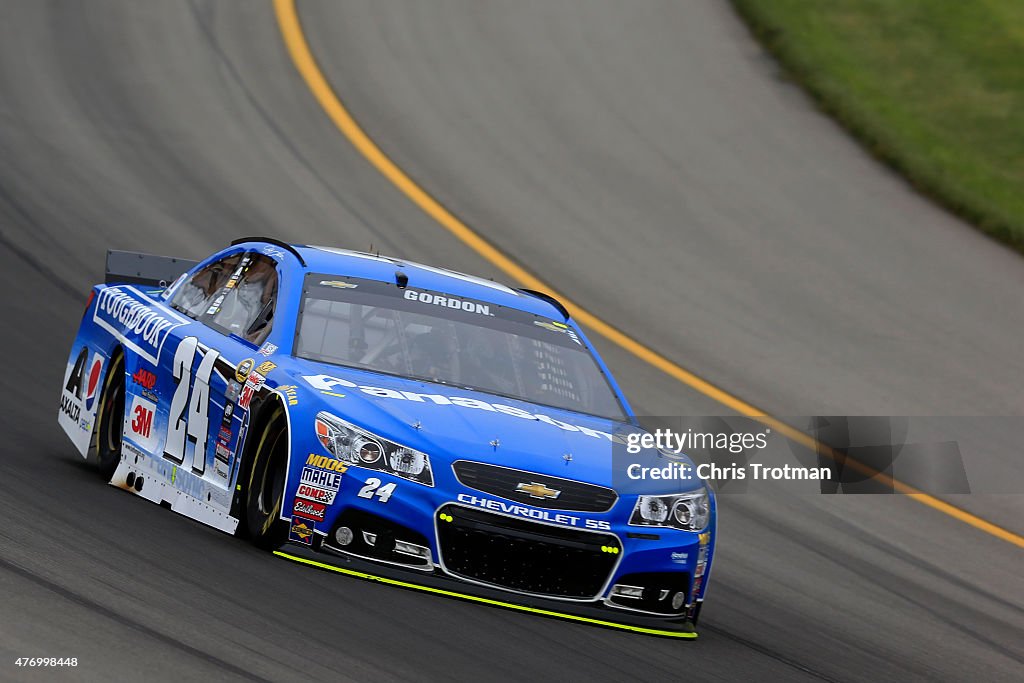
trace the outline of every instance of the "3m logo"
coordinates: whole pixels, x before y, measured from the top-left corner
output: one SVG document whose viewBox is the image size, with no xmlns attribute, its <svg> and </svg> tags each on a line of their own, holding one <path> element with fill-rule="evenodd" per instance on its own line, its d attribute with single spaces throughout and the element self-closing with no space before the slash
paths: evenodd
<svg viewBox="0 0 1024 683">
<path fill-rule="evenodd" d="M 126 422 L 126 435 L 140 447 L 147 452 L 155 452 L 157 448 L 156 430 L 154 430 L 154 419 L 156 412 L 156 404 L 139 396 L 134 396 Z"/>
<path fill-rule="evenodd" d="M 248 410 L 255 392 L 255 390 L 247 383 L 242 389 L 238 399 L 238 407 L 243 410 Z"/>
<path fill-rule="evenodd" d="M 136 405 L 134 409 L 131 427 L 133 433 L 144 438 L 149 438 L 151 434 L 153 418 L 153 411 L 149 410 L 141 405 Z"/>
<path fill-rule="evenodd" d="M 239 407 L 243 409 L 248 410 L 252 399 L 257 391 L 265 384 L 265 377 L 254 370 L 252 370 L 246 379 L 239 398 L 238 403 Z"/>
</svg>

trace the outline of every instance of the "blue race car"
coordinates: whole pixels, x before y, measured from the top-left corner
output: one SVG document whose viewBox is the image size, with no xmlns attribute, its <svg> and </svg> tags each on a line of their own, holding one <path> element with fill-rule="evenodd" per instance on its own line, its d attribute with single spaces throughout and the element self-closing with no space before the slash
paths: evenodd
<svg viewBox="0 0 1024 683">
<path fill-rule="evenodd" d="M 101 475 L 112 484 L 297 562 L 408 587 L 641 632 L 693 638 L 714 552 L 716 498 L 702 481 L 634 481 L 624 475 L 629 463 L 665 464 L 662 452 L 622 447 L 643 430 L 604 364 L 561 303 L 546 295 L 396 258 L 332 248 L 292 245 L 266 238 L 246 238 L 198 263 L 126 252 L 108 252 L 106 284 L 94 286 L 67 364 L 58 421 L 83 456 L 96 458 Z"/>
</svg>

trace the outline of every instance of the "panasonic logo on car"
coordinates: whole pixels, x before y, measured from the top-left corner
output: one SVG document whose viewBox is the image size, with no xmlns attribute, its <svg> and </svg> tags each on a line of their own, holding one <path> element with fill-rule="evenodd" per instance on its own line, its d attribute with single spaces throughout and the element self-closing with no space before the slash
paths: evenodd
<svg viewBox="0 0 1024 683">
<path fill-rule="evenodd" d="M 461 299 L 454 297 L 449 297 L 408 289 L 404 293 L 404 298 L 408 300 L 445 307 L 453 309 L 460 309 L 469 312 L 488 316 L 492 316 L 488 305 L 471 301 Z"/>
<path fill-rule="evenodd" d="M 359 385 L 347 380 L 323 374 L 303 377 L 313 388 L 326 392 L 333 392 L 340 388 L 356 389 L 365 394 L 376 397 L 417 402 L 429 402 L 441 405 L 449 405 L 465 408 L 495 412 L 523 419 L 541 421 L 566 431 L 579 432 L 591 437 L 626 444 L 625 438 L 619 435 L 565 422 L 541 413 L 535 413 L 513 406 L 485 401 L 468 397 L 401 391 L 388 388 L 365 385 Z"/>
<path fill-rule="evenodd" d="M 169 332 L 188 321 L 172 315 L 166 315 L 152 307 L 152 303 L 145 295 L 131 287 L 109 287 L 102 290 L 99 294 L 93 317 L 95 323 L 112 334 L 152 364 L 157 365 L 160 352 Z"/>
</svg>

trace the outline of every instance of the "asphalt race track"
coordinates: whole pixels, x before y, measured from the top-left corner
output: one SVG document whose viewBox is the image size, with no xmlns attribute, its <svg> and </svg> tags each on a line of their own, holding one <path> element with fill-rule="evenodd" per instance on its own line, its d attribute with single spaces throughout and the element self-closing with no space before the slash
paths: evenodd
<svg viewBox="0 0 1024 683">
<path fill-rule="evenodd" d="M 0 413 L 0 679 L 37 680 L 662 680 L 1020 680 L 1024 669 L 1024 550 L 903 496 L 723 497 L 719 547 L 698 641 L 688 643 L 599 629 L 385 587 L 298 567 L 100 483 L 55 425 L 61 375 L 90 284 L 101 280 L 107 247 L 201 258 L 239 235 L 275 235 L 298 242 L 366 248 L 501 279 L 501 274 L 416 207 L 360 155 L 319 107 L 288 55 L 270 2 L 134 2 L 0 1 L 0 356 L 5 388 Z M 729 391 L 775 414 L 1022 415 L 1024 261 L 930 205 L 862 152 L 780 75 L 724 2 L 374 2 L 299 3 L 307 38 L 329 81 L 372 138 L 428 192 L 517 261 L 605 320 Z M 598 338 L 598 344 L 641 413 L 727 414 L 713 401 Z M 966 496 L 955 503 L 1018 534 L 1024 532 L 1021 495 Z M 1020 441 L 978 465 L 996 479 L 1018 476 Z M 13 666 L 19 656 L 78 657 L 76 670 L 26 670 Z"/>
</svg>

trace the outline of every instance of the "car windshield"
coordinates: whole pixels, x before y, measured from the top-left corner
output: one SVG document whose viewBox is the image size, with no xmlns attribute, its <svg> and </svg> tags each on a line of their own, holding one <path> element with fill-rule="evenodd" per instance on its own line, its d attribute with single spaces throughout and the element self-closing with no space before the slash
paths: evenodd
<svg viewBox="0 0 1024 683">
<path fill-rule="evenodd" d="M 297 333 L 295 356 L 312 360 L 456 386 L 621 421 L 626 419 L 621 405 L 597 363 L 573 329 L 562 322 L 486 302 L 372 280 L 313 274 L 308 276 Z"/>
</svg>

